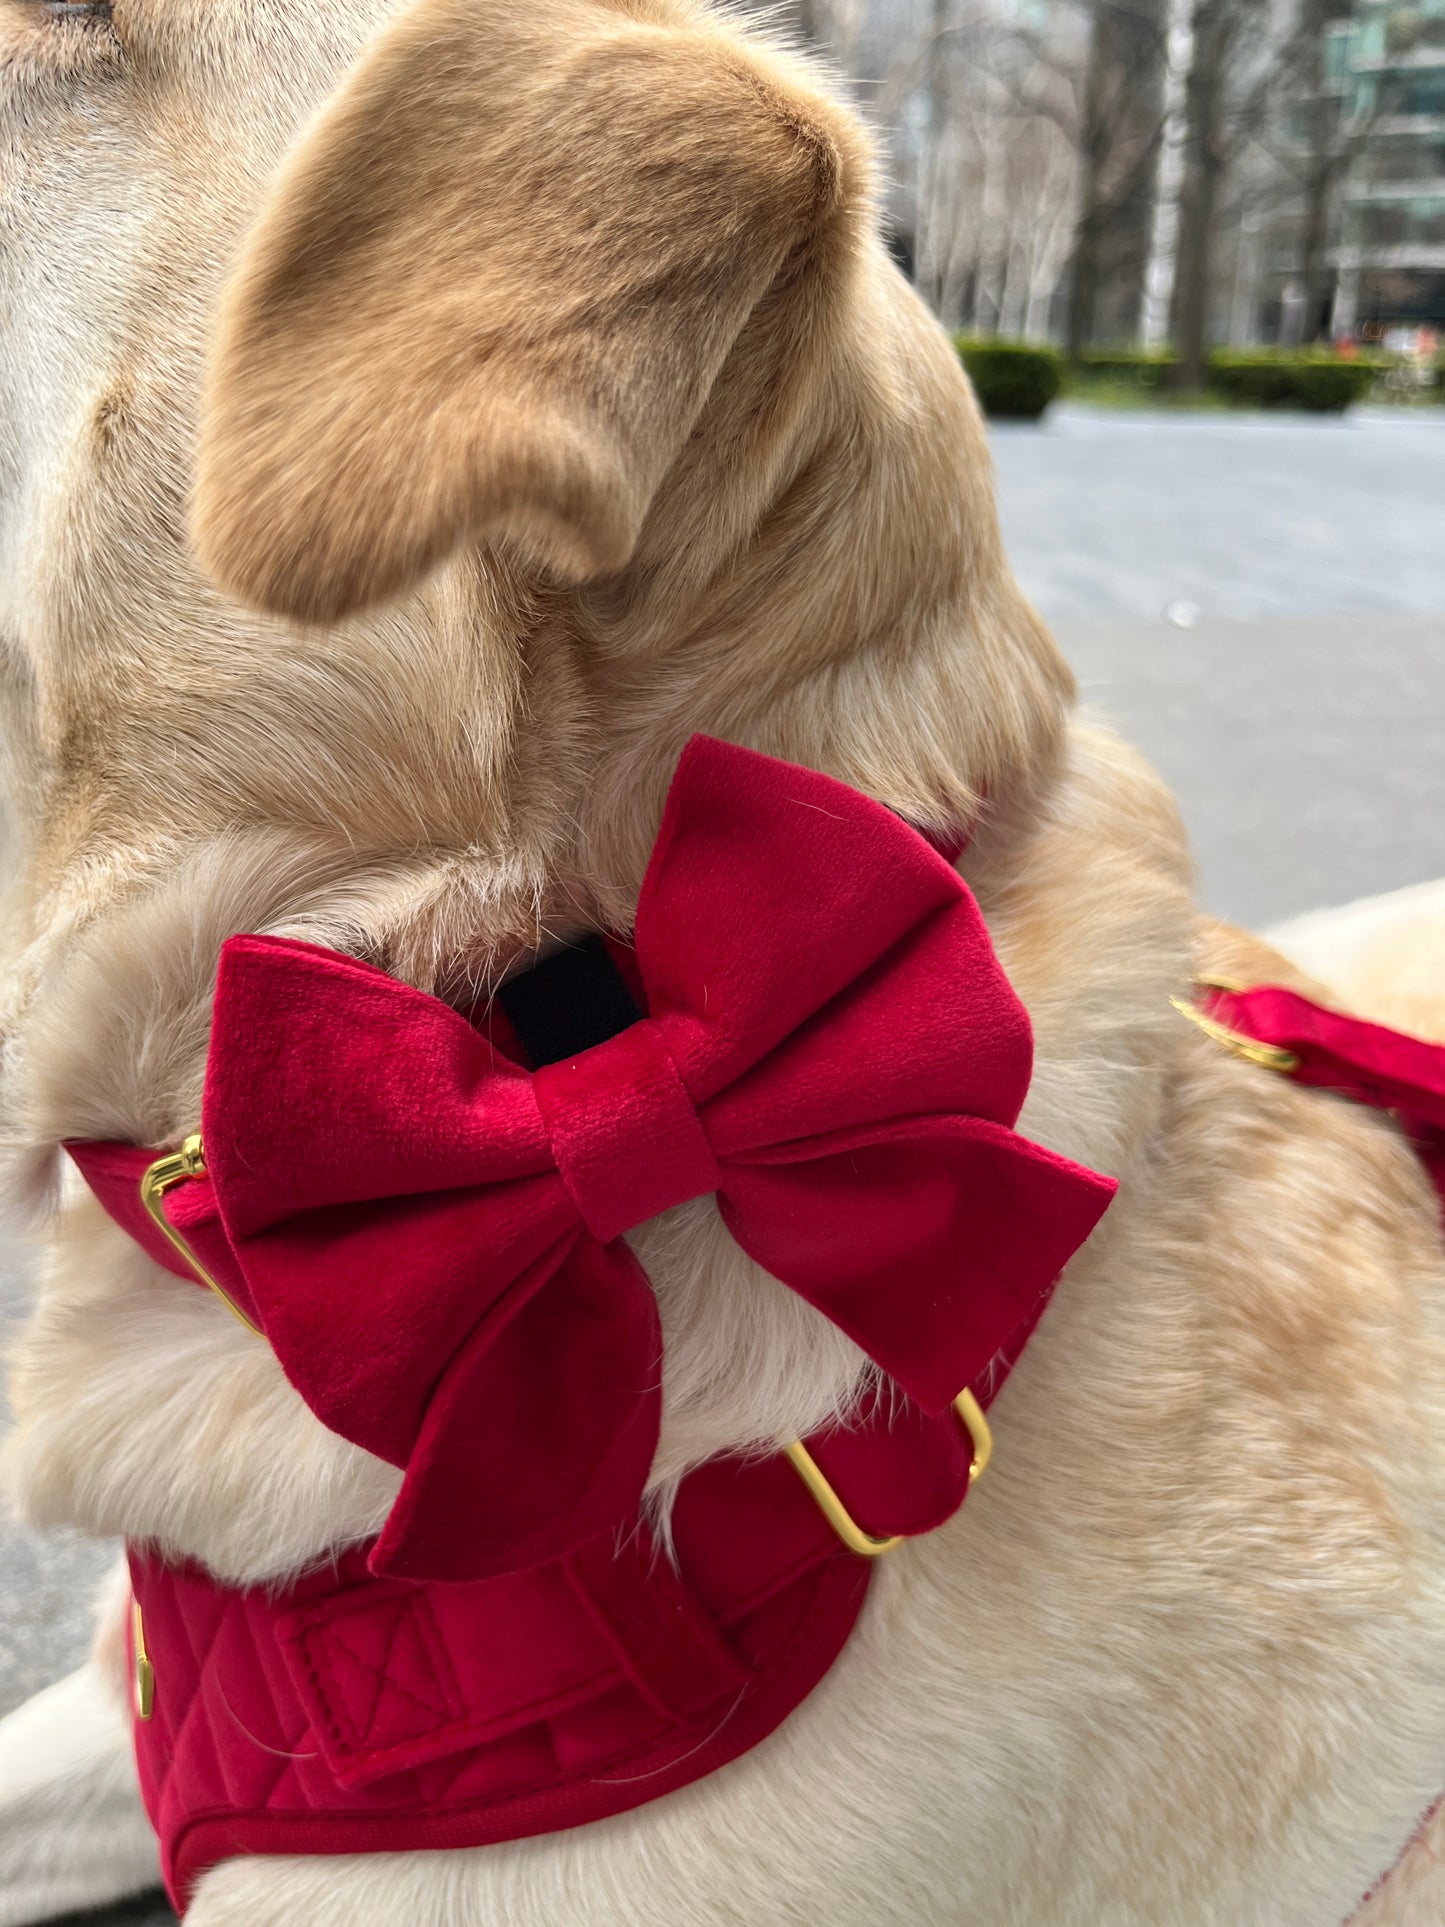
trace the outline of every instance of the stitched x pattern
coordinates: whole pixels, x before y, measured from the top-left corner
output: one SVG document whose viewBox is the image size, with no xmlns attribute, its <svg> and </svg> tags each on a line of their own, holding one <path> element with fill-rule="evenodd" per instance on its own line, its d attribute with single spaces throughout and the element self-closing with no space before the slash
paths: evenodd
<svg viewBox="0 0 1445 1927">
<path fill-rule="evenodd" d="M 300 1632 L 314 1681 L 338 1743 L 349 1753 L 378 1753 L 424 1737 L 461 1716 L 463 1708 L 445 1651 L 423 1601 L 395 1597 L 309 1625 Z"/>
</svg>

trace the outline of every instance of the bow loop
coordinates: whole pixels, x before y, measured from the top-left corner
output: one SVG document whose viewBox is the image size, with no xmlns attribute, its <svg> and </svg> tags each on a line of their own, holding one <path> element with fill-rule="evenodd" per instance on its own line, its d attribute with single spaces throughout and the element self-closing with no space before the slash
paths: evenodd
<svg viewBox="0 0 1445 1927">
<path fill-rule="evenodd" d="M 536 1096 L 560 1174 L 590 1234 L 604 1244 L 684 1201 L 717 1191 L 721 1176 L 718 1161 L 657 1023 L 645 1019 L 608 1041 L 565 1062 L 540 1068 L 533 1079 Z"/>
<path fill-rule="evenodd" d="M 638 907 L 635 947 L 651 1014 L 664 1024 L 684 1082 L 699 1104 L 713 1097 L 863 978 L 934 915 L 971 899 L 956 873 L 917 832 L 877 803 L 832 778 L 709 738 L 696 737 L 680 761 Z M 965 967 L 992 952 L 974 906 L 977 931 Z"/>
</svg>

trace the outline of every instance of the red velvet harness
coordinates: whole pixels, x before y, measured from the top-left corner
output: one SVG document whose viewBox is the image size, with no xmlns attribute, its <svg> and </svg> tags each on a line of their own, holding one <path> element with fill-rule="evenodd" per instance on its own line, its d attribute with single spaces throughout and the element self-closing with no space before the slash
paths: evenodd
<svg viewBox="0 0 1445 1927">
<path fill-rule="evenodd" d="M 401 1496 L 379 1541 L 278 1590 L 239 1590 L 133 1549 L 138 1765 L 171 1896 L 183 1910 L 201 1873 L 230 1856 L 480 1847 L 624 1813 L 719 1769 L 770 1734 L 830 1670 L 863 1607 L 877 1545 L 934 1530 L 957 1513 L 976 1469 L 979 1421 L 1044 1312 L 1055 1278 L 1106 1208 L 1114 1187 L 1013 1134 L 1032 1066 L 1028 1028 L 964 885 L 918 835 L 843 785 L 724 745 L 697 742 L 683 759 L 640 905 L 634 960 L 612 951 L 627 985 L 597 1037 L 547 1040 L 523 994 L 501 1021 L 475 1025 L 366 966 L 305 946 L 243 938 L 222 956 L 204 1110 L 204 1153 L 165 1162 L 189 1182 L 147 1213 L 140 1188 L 156 1154 L 107 1144 L 68 1147 L 102 1203 L 163 1267 L 215 1289 L 271 1343 L 292 1382 L 330 1427 L 405 1470 Z M 706 1463 L 679 1485 L 663 1550 L 640 1498 L 657 1436 L 659 1357 L 652 1293 L 621 1232 L 706 1191 L 758 1263 L 841 1325 L 891 1376 L 851 1423 L 806 1442 L 826 1498 L 799 1476 L 797 1450 Z M 1426 1158 L 1441 1159 L 1444 1071 L 1437 1109 L 1411 1121 Z M 1370 1057 L 1371 1079 L 1311 1078 L 1380 1102 L 1382 1060 Z M 1224 1015 L 1241 1032 L 1279 1015 L 1235 1002 Z"/>
<path fill-rule="evenodd" d="M 181 1908 L 204 1869 L 235 1854 L 347 1854 L 485 1845 L 558 1830 L 621 1813 L 711 1773 L 761 1741 L 807 1696 L 840 1654 L 864 1602 L 873 1565 L 845 1550 L 789 1462 L 777 1455 L 707 1464 L 682 1482 L 672 1516 L 673 1560 L 641 1524 L 621 1543 L 603 1539 L 530 1571 L 469 1585 L 376 1578 L 362 1550 L 274 1595 L 224 1587 L 196 1568 L 182 1569 L 131 1553 L 133 1584 L 155 1677 L 152 1718 L 135 1724 L 142 1793 L 163 1845 L 167 1887 Z M 814 1446 L 862 1524 L 877 1534 L 924 1532 L 952 1515 L 968 1488 L 968 1453 L 957 1428 L 914 1414 L 906 1427 L 877 1423 Z"/>
</svg>

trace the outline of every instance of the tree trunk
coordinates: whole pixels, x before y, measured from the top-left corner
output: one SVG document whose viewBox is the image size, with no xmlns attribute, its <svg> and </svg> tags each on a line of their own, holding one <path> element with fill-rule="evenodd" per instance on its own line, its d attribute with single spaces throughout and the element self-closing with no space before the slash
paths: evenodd
<svg viewBox="0 0 1445 1927">
<path fill-rule="evenodd" d="M 1207 378 L 1218 198 L 1226 160 L 1223 121 L 1228 66 L 1237 27 L 1235 0 L 1197 0 L 1194 21 L 1195 49 L 1186 93 L 1187 140 L 1173 328 L 1178 356 L 1173 385 L 1184 391 L 1201 391 Z"/>
<path fill-rule="evenodd" d="M 1197 392 L 1204 388 L 1207 376 L 1214 273 L 1215 221 L 1218 197 L 1219 169 L 1206 163 L 1188 180 L 1183 198 L 1174 332 L 1177 354 L 1173 385 L 1184 391 Z"/>
<path fill-rule="evenodd" d="M 1301 277 L 1305 293 L 1303 339 L 1310 346 L 1328 332 L 1329 320 L 1326 303 L 1327 252 L 1332 201 L 1337 168 L 1333 157 L 1316 157 L 1308 186 L 1306 216 L 1303 238 Z"/>
<path fill-rule="evenodd" d="M 945 205 L 949 198 L 943 192 L 944 149 L 949 123 L 948 35 L 954 0 L 932 0 L 932 32 L 926 55 L 927 107 L 926 139 L 920 176 L 920 205 L 923 215 L 919 267 L 928 274 L 928 285 L 924 292 L 937 313 L 943 305 L 947 272 L 942 236 Z"/>
<path fill-rule="evenodd" d="M 1193 60 L 1193 0 L 1163 0 L 1166 50 L 1159 154 L 1150 210 L 1149 237 L 1138 316 L 1138 336 L 1144 348 L 1152 353 L 1165 345 L 1172 325 L 1176 298 L 1182 194 L 1188 147 L 1187 83 Z"/>
<path fill-rule="evenodd" d="M 1076 364 L 1094 340 L 1096 334 L 1102 236 L 1108 213 L 1103 190 L 1103 172 L 1112 132 L 1108 110 L 1109 62 L 1102 17 L 1102 0 L 1095 0 L 1091 10 L 1091 38 L 1079 148 L 1080 178 L 1080 210 L 1076 233 L 1067 323 L 1067 351 Z"/>
</svg>

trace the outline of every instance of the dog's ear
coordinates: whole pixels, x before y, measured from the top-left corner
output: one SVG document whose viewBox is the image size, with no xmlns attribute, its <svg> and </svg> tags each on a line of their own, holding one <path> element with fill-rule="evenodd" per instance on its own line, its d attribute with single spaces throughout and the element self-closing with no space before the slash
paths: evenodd
<svg viewBox="0 0 1445 1927">
<path fill-rule="evenodd" d="M 733 344 L 764 294 L 815 245 L 847 194 L 853 124 L 839 109 L 683 0 L 419 0 L 377 39 L 287 163 L 251 235 L 221 313 L 203 413 L 194 526 L 199 552 L 219 583 L 248 603 L 299 619 L 330 620 L 402 592 L 465 541 L 506 541 L 538 567 L 571 582 L 606 576 L 627 564 L 656 491 L 690 436 Z"/>
</svg>

